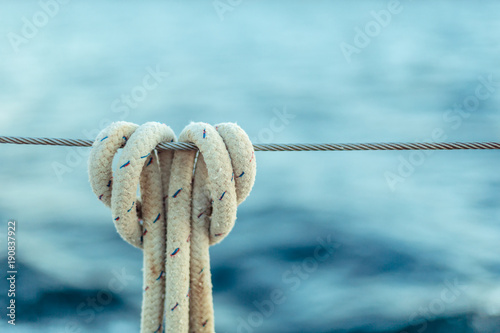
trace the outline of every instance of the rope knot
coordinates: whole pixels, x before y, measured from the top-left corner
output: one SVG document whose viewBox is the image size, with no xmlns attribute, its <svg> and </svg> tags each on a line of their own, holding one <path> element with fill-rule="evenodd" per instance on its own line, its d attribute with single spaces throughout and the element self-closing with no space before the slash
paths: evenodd
<svg viewBox="0 0 500 333">
<path fill-rule="evenodd" d="M 255 179 L 256 165 L 253 146 L 245 132 L 235 124 L 225 123 L 214 126 L 204 123 L 192 123 L 185 128 L 179 137 L 179 141 L 196 145 L 200 151 L 166 151 L 156 152 L 155 148 L 159 143 L 175 141 L 175 135 L 167 125 L 156 123 L 147 123 L 141 126 L 124 122 L 119 122 L 111 125 L 99 134 L 93 146 L 89 162 L 90 181 L 95 194 L 112 210 L 113 219 L 118 232 L 126 241 L 139 248 L 144 248 L 144 291 L 141 332 L 153 332 L 162 327 L 164 317 L 166 321 L 165 331 L 170 333 L 189 332 L 214 332 L 209 253 L 209 246 L 218 243 L 228 235 L 235 223 L 237 206 L 249 195 Z M 124 147 L 113 179 L 112 167 L 113 158 L 120 147 Z M 140 199 L 135 196 L 140 183 Z M 137 221 L 142 218 L 142 224 Z"/>
<path fill-rule="evenodd" d="M 249 195 L 255 179 L 256 165 L 252 143 L 244 131 L 234 123 L 223 123 L 214 127 L 205 123 L 191 123 L 183 132 L 180 137 L 180 141 L 193 142 L 199 149 L 198 158 L 195 169 L 194 178 L 193 203 L 197 203 L 193 207 L 193 220 L 199 224 L 203 225 L 204 218 L 208 218 L 208 226 L 211 245 L 219 242 L 227 236 L 234 225 L 236 218 L 236 208 Z"/>
</svg>

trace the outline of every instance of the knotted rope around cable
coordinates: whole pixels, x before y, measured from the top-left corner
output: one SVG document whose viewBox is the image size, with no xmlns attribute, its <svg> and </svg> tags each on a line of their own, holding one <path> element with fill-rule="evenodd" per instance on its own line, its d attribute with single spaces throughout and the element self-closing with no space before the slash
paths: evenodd
<svg viewBox="0 0 500 333">
<path fill-rule="evenodd" d="M 172 303 L 166 305 L 168 309 L 166 319 L 176 325 L 171 332 L 186 332 L 189 317 L 189 332 L 214 332 L 212 293 L 208 246 L 221 241 L 231 230 L 236 219 L 236 205 L 243 201 L 251 190 L 255 179 L 256 167 L 252 144 L 244 131 L 234 124 L 221 124 L 218 128 L 219 132 L 209 124 L 201 123 L 192 123 L 184 129 L 179 138 L 179 142 L 192 142 L 198 147 L 199 152 L 195 167 L 196 151 L 176 151 L 173 161 L 168 204 L 169 213 L 167 231 L 167 297 Z M 188 299 L 189 288 L 191 288 L 191 303 L 188 308 Z M 190 280 L 178 277 L 190 277 Z M 193 168 L 195 172 L 193 181 Z M 176 321 L 176 317 L 182 320 Z"/>
<path fill-rule="evenodd" d="M 210 173 L 207 167 L 211 162 L 205 160 L 213 158 L 210 154 L 206 159 L 202 153 L 198 158 L 195 169 L 193 191 L 191 262 L 191 283 L 193 294 L 190 305 L 190 326 L 192 331 L 200 332 L 199 327 L 207 327 L 203 332 L 214 332 L 213 308 L 205 305 L 212 304 L 212 289 L 208 246 L 219 242 L 228 234 L 234 222 L 227 226 L 227 231 L 222 233 L 216 230 L 218 222 L 215 212 L 211 215 L 213 198 L 223 201 L 227 193 L 223 192 L 223 188 L 219 188 L 212 183 Z M 229 123 L 224 123 L 214 127 L 223 140 L 229 154 L 232 167 L 221 173 L 227 177 L 231 174 L 231 184 L 230 188 L 235 187 L 236 201 L 237 205 L 241 204 L 250 193 L 255 180 L 256 170 L 256 161 L 252 144 L 245 132 L 239 127 Z"/>
<path fill-rule="evenodd" d="M 148 123 L 140 127 L 131 123 L 119 122 L 111 125 L 100 133 L 94 145 L 89 161 L 89 177 L 94 192 L 106 205 L 111 207 L 116 227 L 121 236 L 133 245 L 144 249 L 144 280 L 145 288 L 141 326 L 141 332 L 161 332 L 163 318 L 165 318 L 165 331 L 171 333 L 188 332 L 214 332 L 213 308 L 208 246 L 219 242 L 232 230 L 236 217 L 236 207 L 248 196 L 255 180 L 256 166 L 253 147 L 245 132 L 235 124 L 225 123 L 214 127 L 204 123 L 191 123 L 180 135 L 180 142 L 194 143 L 199 149 L 198 157 L 196 151 L 176 151 L 172 158 L 172 151 L 161 151 L 156 159 L 154 148 L 158 143 L 175 141 L 175 137 L 168 126 L 156 123 Z M 126 142 L 119 164 L 114 181 L 111 166 L 116 151 Z M 142 203 L 135 196 L 139 177 Z M 165 286 L 165 305 L 163 301 L 162 286 Z M 138 223 L 138 213 L 143 219 L 143 224 Z M 166 285 L 162 282 L 166 272 Z M 164 218 L 166 218 L 166 234 Z"/>
<path fill-rule="evenodd" d="M 119 122 L 111 125 L 100 133 L 95 142 L 89 158 L 89 177 L 94 192 L 107 206 L 111 206 L 114 223 L 119 233 L 126 241 L 135 246 L 144 249 L 144 291 L 142 311 L 141 332 L 161 332 L 164 314 L 164 299 L 165 281 L 164 277 L 165 247 L 165 212 L 163 200 L 163 188 L 165 181 L 163 175 L 168 175 L 172 153 L 167 151 L 160 153 L 160 164 L 153 148 L 159 143 L 176 140 L 173 132 L 167 125 L 151 122 L 139 127 L 133 123 Z M 119 167 L 113 179 L 112 172 L 112 166 L 113 158 L 119 148 L 126 143 L 118 162 Z M 141 199 L 136 198 L 137 187 L 140 181 Z M 138 212 L 143 222 L 139 223 Z"/>
</svg>

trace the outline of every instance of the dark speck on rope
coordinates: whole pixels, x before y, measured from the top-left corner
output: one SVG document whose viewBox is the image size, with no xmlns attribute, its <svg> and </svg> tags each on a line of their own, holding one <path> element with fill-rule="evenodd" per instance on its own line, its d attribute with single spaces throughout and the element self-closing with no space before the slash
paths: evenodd
<svg viewBox="0 0 500 333">
<path fill-rule="evenodd" d="M 148 229 L 144 229 L 144 231 L 142 235 L 141 236 L 141 243 L 143 243 L 144 236 L 146 235 L 148 231 L 146 230 Z"/>
<path fill-rule="evenodd" d="M 182 190 L 182 188 L 178 190 L 177 190 L 173 196 L 173 198 L 176 198 L 178 195 Z"/>
<path fill-rule="evenodd" d="M 224 197 L 227 191 L 225 191 L 222 195 L 219 200 L 222 200 Z"/>
<path fill-rule="evenodd" d="M 180 251 L 180 248 L 176 248 L 172 254 L 169 256 L 173 257 L 177 255 Z"/>
<path fill-rule="evenodd" d="M 177 304 L 170 310 L 173 311 L 179 306 L 179 303 L 175 303 Z"/>
</svg>

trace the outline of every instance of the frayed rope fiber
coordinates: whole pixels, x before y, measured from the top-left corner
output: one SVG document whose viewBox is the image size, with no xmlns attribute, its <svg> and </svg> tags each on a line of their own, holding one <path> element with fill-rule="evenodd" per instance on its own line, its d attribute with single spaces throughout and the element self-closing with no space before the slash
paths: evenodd
<svg viewBox="0 0 500 333">
<path fill-rule="evenodd" d="M 255 181 L 256 163 L 254 148 L 246 133 L 237 124 L 225 123 L 214 126 L 204 123 L 190 123 L 180 135 L 179 142 L 194 144 L 198 150 L 155 150 L 159 144 L 177 142 L 175 135 L 169 126 L 151 121 L 141 126 L 126 122 L 115 122 L 102 131 L 93 143 L 88 166 L 91 186 L 98 199 L 111 209 L 114 223 L 121 238 L 144 251 L 144 290 L 141 320 L 141 332 L 165 332 L 169 333 L 214 332 L 214 317 L 209 255 L 209 246 L 218 243 L 228 235 L 234 225 L 237 207 L 249 195 Z M 123 148 L 116 171 L 112 169 L 113 159 L 119 148 Z M 140 197 L 136 197 L 138 184 L 140 188 Z"/>
</svg>

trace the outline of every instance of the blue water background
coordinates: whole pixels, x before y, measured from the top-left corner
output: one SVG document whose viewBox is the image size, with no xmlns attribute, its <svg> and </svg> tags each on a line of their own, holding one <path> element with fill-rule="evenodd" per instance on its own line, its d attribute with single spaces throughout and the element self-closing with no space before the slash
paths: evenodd
<svg viewBox="0 0 500 333">
<path fill-rule="evenodd" d="M 211 1 L 70 1 L 15 52 L 11 33 L 22 34 L 23 22 L 42 10 L 38 1 L 4 1 L 0 15 L 0 135 L 91 138 L 110 121 L 123 120 L 139 123 L 158 121 L 169 124 L 178 134 L 190 121 L 222 122 L 235 121 L 247 131 L 254 142 L 358 142 L 431 140 L 436 129 L 448 141 L 500 141 L 500 84 L 493 87 L 488 98 L 454 121 L 445 118 L 455 105 L 468 100 L 486 77 L 500 83 L 500 3 L 496 1 L 400 1 L 401 12 L 393 15 L 390 22 L 348 61 L 341 50 L 342 42 L 354 45 L 356 32 L 374 20 L 371 12 L 388 9 L 388 1 L 243 1 L 223 14 L 223 21 Z M 407 152 L 257 153 L 258 175 L 252 194 L 239 209 L 237 224 L 229 237 L 211 250 L 217 332 L 444 332 L 500 332 L 500 209 L 498 204 L 500 156 L 496 151 L 454 151 L 415 156 Z M 109 210 L 95 198 L 88 183 L 85 148 L 43 147 L 0 145 L 0 220 L 17 219 L 18 301 L 16 328 L 6 325 L 6 279 L 0 282 L 1 332 L 68 332 L 74 326 L 77 332 L 138 332 L 142 285 L 141 252 L 122 241 L 114 229 Z M 133 108 L 117 109 L 112 103 L 142 84 L 148 69 L 158 68 L 169 74 Z M 312 259 L 321 239 L 331 238 L 336 250 L 323 262 Z M 259 312 L 255 304 L 263 304 L 277 288 L 286 298 L 269 313 Z M 386 172 L 397 175 L 403 159 L 418 163 L 391 188 Z M 122 291 L 109 294 L 109 284 L 119 271 L 132 276 Z M 113 298 L 104 307 L 92 308 L 85 302 L 105 292 Z M 5 265 L 6 226 L 0 231 L 1 261 Z M 289 273 L 305 263 L 311 273 Z"/>
</svg>

